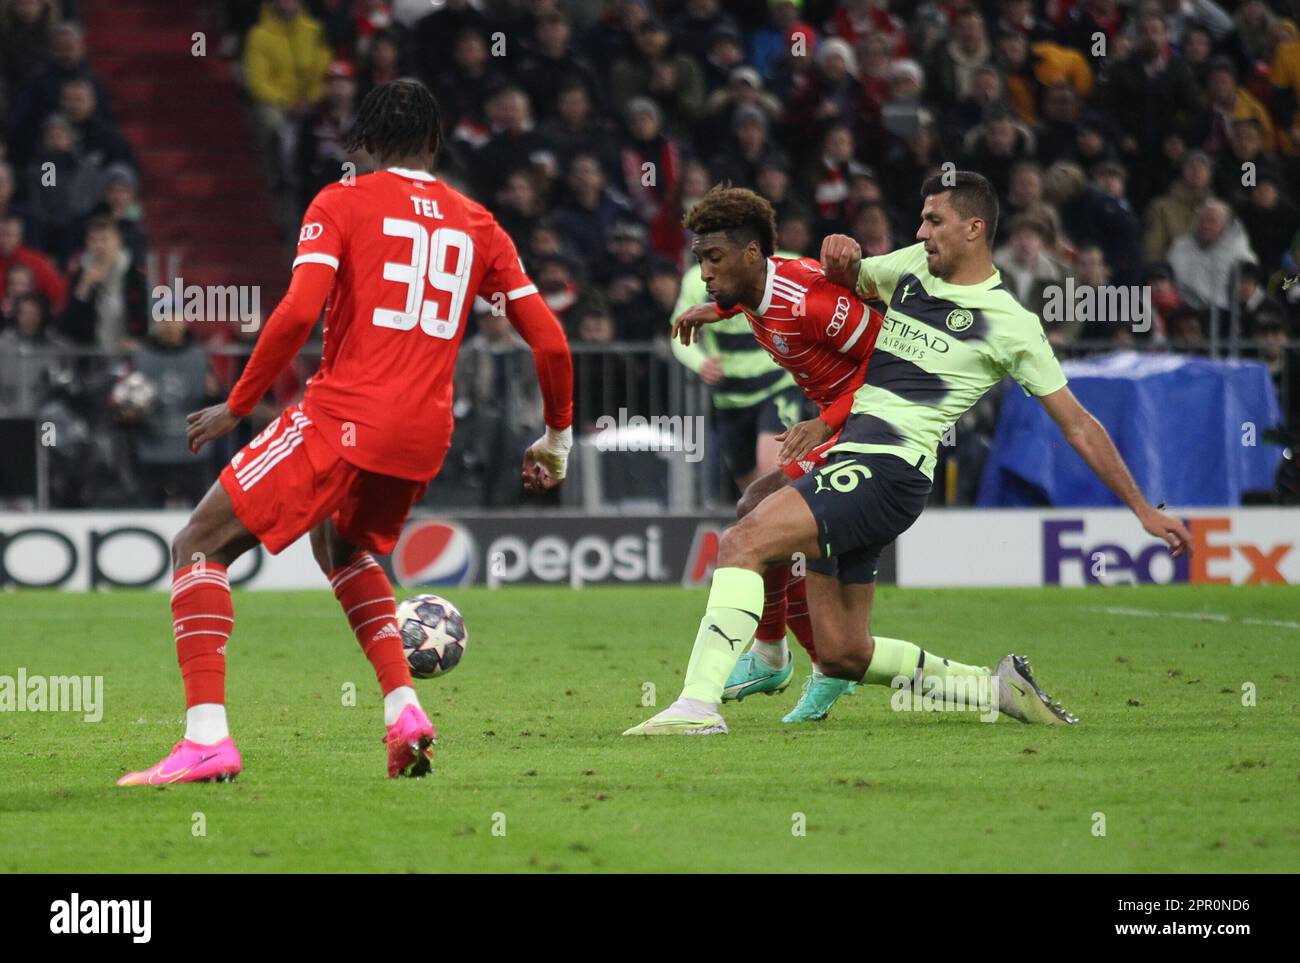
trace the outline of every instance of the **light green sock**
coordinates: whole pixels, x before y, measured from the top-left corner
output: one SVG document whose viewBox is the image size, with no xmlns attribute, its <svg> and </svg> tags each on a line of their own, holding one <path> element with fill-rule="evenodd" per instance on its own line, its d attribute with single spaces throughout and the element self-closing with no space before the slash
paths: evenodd
<svg viewBox="0 0 1300 963">
<path fill-rule="evenodd" d="M 949 685 L 947 680 L 959 680 L 990 675 L 989 668 L 964 664 L 926 652 L 914 643 L 886 637 L 874 636 L 875 649 L 870 663 L 862 681 L 867 684 L 891 686 L 899 676 L 914 681 L 919 667 L 922 685 L 937 680 L 950 691 L 978 691 L 973 687 L 967 690 L 960 686 Z"/>
<path fill-rule="evenodd" d="M 726 567 L 715 570 L 706 612 L 701 622 L 687 670 L 681 696 L 709 703 L 720 703 L 726 680 L 756 631 L 764 601 L 763 579 L 760 574 L 746 569 Z"/>
</svg>

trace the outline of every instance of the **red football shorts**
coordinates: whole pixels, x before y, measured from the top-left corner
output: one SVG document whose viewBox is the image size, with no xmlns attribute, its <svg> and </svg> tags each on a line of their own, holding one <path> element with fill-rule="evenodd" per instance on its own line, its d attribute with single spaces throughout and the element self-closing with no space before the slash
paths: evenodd
<svg viewBox="0 0 1300 963">
<path fill-rule="evenodd" d="M 425 491 L 428 484 L 365 471 L 347 462 L 327 443 L 299 405 L 288 409 L 232 458 L 219 477 L 239 519 L 273 555 L 280 552 L 325 519 L 330 517 L 340 535 L 351 544 L 382 554 L 389 554 L 395 546 L 409 511 Z"/>
<path fill-rule="evenodd" d="M 827 452 L 838 442 L 841 433 L 837 432 L 830 439 L 808 452 L 801 458 L 783 467 L 784 471 L 793 481 L 818 469 L 825 461 Z"/>
</svg>

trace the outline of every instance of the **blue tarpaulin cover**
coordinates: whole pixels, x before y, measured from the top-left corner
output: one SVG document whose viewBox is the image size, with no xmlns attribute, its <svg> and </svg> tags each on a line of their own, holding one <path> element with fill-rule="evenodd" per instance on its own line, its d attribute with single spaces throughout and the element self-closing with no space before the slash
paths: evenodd
<svg viewBox="0 0 1300 963">
<path fill-rule="evenodd" d="M 1281 421 L 1277 393 L 1265 365 L 1255 361 L 1228 361 L 1179 356 L 1124 352 L 1062 364 L 1072 392 L 1107 429 L 1144 492 L 1153 503 L 1164 502 L 1174 506 L 1231 506 L 1240 504 L 1244 492 L 1270 489 L 1282 449 L 1262 444 L 1259 434 Z M 983 472 L 977 503 L 981 506 L 1112 506 L 1121 504 L 1069 445 L 1040 404 L 1009 381 L 1004 386 L 995 439 Z"/>
</svg>

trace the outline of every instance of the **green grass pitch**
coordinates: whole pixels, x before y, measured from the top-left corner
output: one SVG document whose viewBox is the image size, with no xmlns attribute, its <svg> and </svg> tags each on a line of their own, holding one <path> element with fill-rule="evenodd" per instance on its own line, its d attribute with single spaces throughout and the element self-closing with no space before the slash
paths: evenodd
<svg viewBox="0 0 1300 963">
<path fill-rule="evenodd" d="M 1042 683 L 1083 719 L 1071 730 L 980 723 L 974 714 L 894 712 L 886 688 L 862 687 L 822 724 L 788 727 L 779 718 L 794 702 L 808 662 L 798 649 L 795 682 L 782 696 L 753 698 L 725 710 L 733 733 L 719 738 L 626 739 L 620 731 L 654 711 L 642 706 L 643 683 L 654 683 L 659 708 L 675 698 L 706 594 L 677 588 L 451 590 L 470 627 L 469 652 L 454 674 L 416 684 L 441 736 L 432 776 L 423 780 L 386 780 L 379 699 L 372 674 L 329 592 L 239 593 L 229 656 L 231 721 L 246 767 L 234 784 L 120 789 L 112 784 L 124 770 L 153 764 L 181 736 L 182 702 L 166 593 L 0 594 L 0 674 L 103 675 L 105 712 L 98 724 L 69 713 L 0 713 L 0 871 L 120 872 L 503 871 L 1300 871 L 1300 828 L 1296 806 L 1300 760 L 1300 702 L 1295 679 L 1300 588 L 1171 587 L 1098 590 L 906 590 L 881 588 L 873 628 L 962 660 L 989 664 L 1009 650 L 1029 653 Z M 343 704 L 348 682 L 356 686 L 356 706 Z"/>
</svg>

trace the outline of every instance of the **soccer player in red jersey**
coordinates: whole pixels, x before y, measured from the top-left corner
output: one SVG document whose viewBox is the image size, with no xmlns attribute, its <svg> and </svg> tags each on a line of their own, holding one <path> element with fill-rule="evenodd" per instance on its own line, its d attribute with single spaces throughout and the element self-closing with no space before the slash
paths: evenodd
<svg viewBox="0 0 1300 963">
<path fill-rule="evenodd" d="M 409 511 L 440 468 L 452 436 L 452 374 L 467 315 L 477 294 L 504 312 L 532 349 L 544 400 L 545 435 L 524 452 L 523 485 L 534 492 L 552 488 L 564 478 L 572 436 L 572 364 L 564 332 L 524 271 L 513 243 L 489 212 L 428 173 L 442 139 L 438 104 L 422 83 L 399 79 L 376 88 L 363 100 L 346 148 L 367 151 L 382 169 L 321 190 L 304 216 L 290 289 L 268 321 L 248 365 L 226 402 L 190 415 L 189 444 L 193 453 L 236 427 L 302 346 L 325 307 L 324 351 L 319 370 L 309 381 L 302 400 L 236 454 L 172 543 L 174 632 L 187 703 L 186 735 L 160 764 L 119 779 L 119 785 L 149 785 L 234 778 L 241 760 L 228 731 L 225 706 L 225 651 L 234 624 L 227 567 L 258 543 L 275 554 L 310 531 L 313 552 L 377 676 L 383 696 L 389 776 L 422 776 L 429 772 L 436 732 L 417 701 L 396 620 L 392 586 L 371 553 L 391 553 Z"/>
<path fill-rule="evenodd" d="M 999 714 L 1030 724 L 1071 725 L 1079 721 L 1041 689 L 1024 655 L 1007 654 L 992 669 L 943 657 L 910 641 L 872 634 L 870 620 L 879 555 L 919 518 L 931 493 L 936 452 L 944 430 L 1009 375 L 1043 403 L 1069 443 L 1135 515 L 1148 533 L 1165 540 L 1174 558 L 1184 553 L 1191 539 L 1183 522 L 1149 505 L 1102 425 L 1073 398 L 1038 317 L 1015 302 L 991 260 L 999 212 L 996 192 L 986 178 L 972 171 L 945 172 L 926 179 L 916 245 L 868 259 L 854 239 L 831 235 L 822 244 L 822 260 L 827 276 L 888 304 L 880 342 L 837 446 L 827 453 L 827 464 L 770 495 L 721 538 L 705 615 L 700 622 L 681 694 L 666 710 L 625 731 L 625 735 L 713 735 L 729 731 L 718 709 L 726 682 L 760 620 L 763 572 L 769 564 L 800 554 L 809 559 L 809 586 L 823 667 L 835 679 L 942 694 L 943 706 L 978 711 L 989 722 Z M 724 274 L 736 274 L 735 257 L 723 257 Z"/>
<path fill-rule="evenodd" d="M 808 258 L 775 258 L 775 214 L 769 202 L 751 190 L 715 186 L 687 215 L 684 225 L 696 235 L 692 247 L 713 302 L 690 309 L 677 319 L 672 333 L 688 345 L 697 326 L 743 311 L 760 346 L 780 365 L 788 370 L 819 410 L 818 416 L 791 427 L 782 437 L 781 468 L 755 480 L 745 491 L 736 511 L 741 518 L 770 493 L 822 465 L 852 407 L 854 393 L 860 387 L 884 318 L 853 292 L 828 280 L 817 262 Z M 795 722 L 824 718 L 833 702 L 852 685 L 820 674 L 802 576 L 789 563 L 767 567 L 764 576 L 764 607 L 753 646 L 738 662 L 724 688 L 723 701 L 739 700 L 756 693 L 776 694 L 789 685 L 794 665 L 785 643 L 787 622 L 813 662 L 813 672 L 806 681 L 802 699 L 784 721 Z"/>
</svg>

